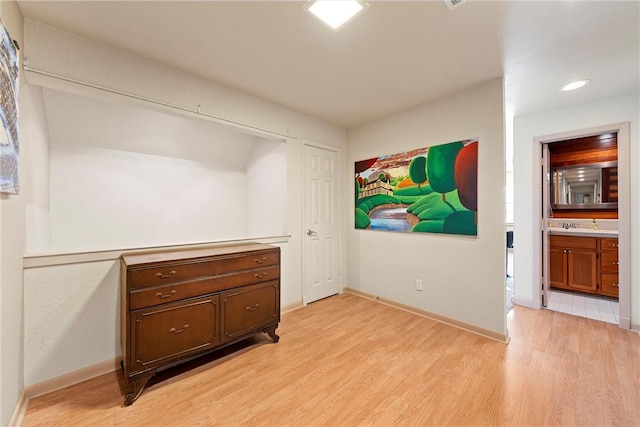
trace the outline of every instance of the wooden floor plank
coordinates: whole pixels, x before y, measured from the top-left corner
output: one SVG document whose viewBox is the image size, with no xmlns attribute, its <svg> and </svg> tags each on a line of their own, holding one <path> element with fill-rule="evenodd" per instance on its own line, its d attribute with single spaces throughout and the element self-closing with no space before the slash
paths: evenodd
<svg viewBox="0 0 640 427">
<path fill-rule="evenodd" d="M 337 426 L 350 425 L 384 426 L 465 425 L 605 425 L 640 426 L 640 335 L 609 324 L 555 312 L 515 307 L 508 316 L 511 342 L 508 346 L 359 296 L 343 293 L 281 316 L 280 342 L 273 345 L 267 337 L 259 335 L 235 347 L 236 352 L 218 353 L 157 375 L 133 406 L 123 407 L 121 372 L 107 374 L 30 401 L 22 426 L 76 426 L 274 425 Z"/>
</svg>

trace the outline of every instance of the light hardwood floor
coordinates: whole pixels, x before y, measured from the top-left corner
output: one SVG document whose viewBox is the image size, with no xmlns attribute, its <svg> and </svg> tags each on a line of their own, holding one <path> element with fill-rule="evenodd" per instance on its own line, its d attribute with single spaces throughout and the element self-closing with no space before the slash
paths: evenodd
<svg viewBox="0 0 640 427">
<path fill-rule="evenodd" d="M 186 371 L 161 375 L 131 407 L 123 407 L 119 371 L 31 400 L 22 426 L 129 425 L 141 426 L 248 425 L 547 425 L 596 426 L 613 425 L 640 426 L 640 336 L 633 332 L 620 330 L 614 325 L 551 311 L 538 311 L 516 306 L 509 314 L 511 344 L 505 345 L 356 295 L 342 294 L 315 303 L 282 316 L 279 344 L 272 344 L 267 337 L 258 336 L 236 353 L 208 359 Z"/>
</svg>

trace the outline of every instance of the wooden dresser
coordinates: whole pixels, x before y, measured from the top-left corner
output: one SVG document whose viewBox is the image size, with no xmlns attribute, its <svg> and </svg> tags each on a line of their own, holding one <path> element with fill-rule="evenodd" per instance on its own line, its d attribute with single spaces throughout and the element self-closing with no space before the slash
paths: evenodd
<svg viewBox="0 0 640 427">
<path fill-rule="evenodd" d="M 121 255 L 121 315 L 121 338 L 123 366 L 127 387 L 124 404 L 129 406 L 138 398 L 148 381 L 157 371 L 198 355 L 212 351 L 260 332 L 267 333 L 276 344 L 279 338 L 276 332 L 280 318 L 280 248 L 263 244 L 247 244 L 214 248 Z"/>
</svg>

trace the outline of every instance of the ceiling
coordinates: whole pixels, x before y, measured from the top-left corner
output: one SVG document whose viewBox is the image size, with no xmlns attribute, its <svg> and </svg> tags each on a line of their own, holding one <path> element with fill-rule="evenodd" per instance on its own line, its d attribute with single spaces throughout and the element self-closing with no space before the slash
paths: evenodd
<svg viewBox="0 0 640 427">
<path fill-rule="evenodd" d="M 470 0 L 450 11 L 441 0 L 425 1 L 369 1 L 370 8 L 337 31 L 331 30 L 304 10 L 304 1 L 43 1 L 17 0 L 25 17 L 77 34 L 347 128 L 356 126 L 504 75 L 507 115 L 515 115 L 570 105 L 640 89 L 640 2 L 586 1 L 492 1 Z M 576 92 L 565 93 L 558 91 L 562 85 L 577 78 L 588 78 L 592 83 Z"/>
</svg>

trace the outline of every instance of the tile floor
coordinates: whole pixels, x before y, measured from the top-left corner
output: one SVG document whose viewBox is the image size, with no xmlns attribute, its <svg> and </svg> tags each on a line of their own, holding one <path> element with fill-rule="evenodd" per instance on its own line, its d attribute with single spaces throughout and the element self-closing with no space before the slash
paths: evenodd
<svg viewBox="0 0 640 427">
<path fill-rule="evenodd" d="M 619 305 L 617 300 L 601 297 L 595 297 L 554 290 L 551 291 L 547 309 L 602 321 L 615 324 L 619 324 Z M 506 283 L 507 289 L 507 312 L 512 308 L 511 297 L 513 293 L 513 249 L 507 250 L 507 271 L 508 275 Z"/>
<path fill-rule="evenodd" d="M 507 312 L 511 310 L 512 309 L 514 305 L 512 301 L 511 301 L 513 294 L 513 277 L 507 277 L 506 282 L 506 289 L 507 293 L 506 302 L 506 310 Z"/>
<path fill-rule="evenodd" d="M 619 324 L 619 305 L 617 300 L 589 296 L 553 290 L 550 293 L 547 309 L 602 321 L 610 323 Z"/>
</svg>

